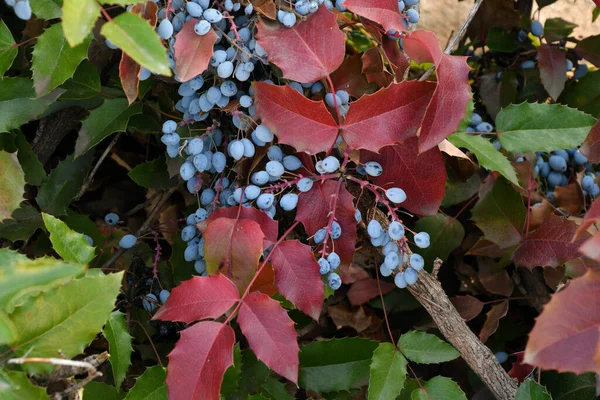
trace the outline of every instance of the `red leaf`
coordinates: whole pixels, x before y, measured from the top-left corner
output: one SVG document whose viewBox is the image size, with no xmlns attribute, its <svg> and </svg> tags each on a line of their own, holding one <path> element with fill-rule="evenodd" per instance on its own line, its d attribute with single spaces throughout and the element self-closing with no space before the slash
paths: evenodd
<svg viewBox="0 0 600 400">
<path fill-rule="evenodd" d="M 381 50 L 377 47 L 373 47 L 364 52 L 361 58 L 363 66 L 362 67 L 362 71 L 366 76 L 369 83 L 376 83 L 380 87 L 384 87 L 391 83 L 393 79 L 392 75 L 386 70 L 382 57 Z"/>
<path fill-rule="evenodd" d="M 588 158 L 588 160 L 594 163 L 600 163 L 600 119 L 592 128 L 579 150 L 583 154 Z"/>
<path fill-rule="evenodd" d="M 443 156 L 437 147 L 418 155 L 418 139 L 414 137 L 406 140 L 400 144 L 385 147 L 379 150 L 379 154 L 363 151 L 361 153 L 361 162 L 378 161 L 383 166 L 383 172 L 380 176 L 372 178 L 375 183 L 385 188 L 394 187 L 400 187 L 406 192 L 407 198 L 402 207 L 420 215 L 436 215 L 444 196 L 447 176 Z"/>
<path fill-rule="evenodd" d="M 258 291 L 267 295 L 271 297 L 277 292 L 277 288 L 275 286 L 275 274 L 271 264 L 267 264 L 260 272 L 254 281 L 250 289 L 251 292 Z"/>
<path fill-rule="evenodd" d="M 329 150 L 338 136 L 338 128 L 333 118 L 322 101 L 313 101 L 306 98 L 288 85 L 284 86 L 278 86 L 260 82 L 253 83 L 255 98 L 256 110 L 263 123 L 278 137 L 279 143 L 288 144 L 294 147 L 297 152 L 307 151 L 312 154 Z"/>
<path fill-rule="evenodd" d="M 590 270 L 584 276 L 571 280 L 566 288 L 553 295 L 538 318 L 530 334 L 526 348 L 524 362 L 545 369 L 555 369 L 560 372 L 567 371 L 578 374 L 590 371 L 600 374 L 600 306 L 600 272 Z"/>
<path fill-rule="evenodd" d="M 566 61 L 566 53 L 557 47 L 546 45 L 541 45 L 538 49 L 538 53 L 537 58 L 540 71 L 540 76 L 543 86 L 553 99 L 556 100 L 564 89 L 567 78 L 566 74 L 567 70 Z"/>
<path fill-rule="evenodd" d="M 379 284 L 381 287 L 381 294 L 386 294 L 395 289 L 395 285 L 381 280 L 378 285 L 377 279 L 365 279 L 354 283 L 347 292 L 348 299 L 353 306 L 358 306 L 363 304 L 380 295 Z"/>
<path fill-rule="evenodd" d="M 523 362 L 525 352 L 523 351 L 512 354 L 517 357 L 517 360 L 513 363 L 511 368 L 508 372 L 508 376 L 518 379 L 519 383 L 523 382 L 533 371 L 536 368 L 532 366 Z"/>
<path fill-rule="evenodd" d="M 496 304 L 492 306 L 490 311 L 486 315 L 486 320 L 480 332 L 479 337 L 481 341 L 485 343 L 490 336 L 498 329 L 499 325 L 499 320 L 507 314 L 509 306 L 509 301 L 503 301 L 503 302 Z"/>
<path fill-rule="evenodd" d="M 271 259 L 275 273 L 275 284 L 279 293 L 287 299 L 291 301 L 296 307 L 317 321 L 320 315 L 324 296 L 323 283 L 319 270 L 320 268 L 311 250 L 310 246 L 303 244 L 296 240 L 289 240 L 281 243 L 273 249 L 273 253 Z"/>
<path fill-rule="evenodd" d="M 394 30 L 401 32 L 406 31 L 406 26 L 403 21 L 403 16 L 400 14 L 398 6 L 398 1 L 394 0 L 345 0 L 344 6 L 354 13 L 369 19 L 382 25 L 387 32 Z"/>
<path fill-rule="evenodd" d="M 222 315 L 234 305 L 240 299 L 238 291 L 235 285 L 223 275 L 219 274 L 214 276 L 199 277 L 197 276 L 187 281 L 183 282 L 172 290 L 171 294 L 167 301 L 156 313 L 153 317 L 154 320 L 160 320 L 179 321 L 189 323 L 208 318 L 216 318 Z"/>
<path fill-rule="evenodd" d="M 267 295 L 257 292 L 252 292 L 243 301 L 238 314 L 237 321 L 251 348 L 258 358 L 264 362 L 271 370 L 297 384 L 299 361 L 298 357 L 299 347 L 297 341 L 297 334 L 294 328 L 294 323 L 289 317 L 278 301 L 271 299 Z"/>
<path fill-rule="evenodd" d="M 119 66 L 119 75 L 123 89 L 130 105 L 137 98 L 138 94 L 139 76 L 140 76 L 141 66 L 132 59 L 124 52 L 122 52 L 121 60 Z M 149 21 L 150 25 L 154 28 L 157 22 L 157 17 L 158 7 L 156 3 L 152 1 L 148 1 L 145 3 L 140 3 L 136 4 L 131 8 L 130 12 L 136 14 Z"/>
<path fill-rule="evenodd" d="M 468 75 L 470 68 L 466 62 L 466 57 L 460 57 L 447 55 L 442 52 L 439 42 L 432 32 L 422 30 L 418 30 L 403 40 L 403 48 L 408 55 L 418 63 L 433 62 L 436 66 L 438 84 L 423 120 L 420 134 L 419 151 L 423 152 L 436 146 L 451 134 L 455 132 L 459 124 L 465 116 L 467 103 L 471 97 Z"/>
<path fill-rule="evenodd" d="M 298 23 L 292 28 L 287 28 L 277 21 L 267 21 L 261 18 L 259 21 L 257 34 L 258 42 L 267 52 L 269 61 L 275 64 L 282 70 L 284 78 L 300 82 L 312 82 L 322 79 L 338 68 L 344 60 L 345 48 L 345 35 L 338 27 L 335 14 L 323 7 L 319 7 L 318 11 L 305 20 Z"/>
<path fill-rule="evenodd" d="M 600 261 L 600 233 L 597 233 L 590 239 L 584 242 L 580 249 L 581 253 L 595 261 Z"/>
<path fill-rule="evenodd" d="M 382 38 L 382 46 L 391 64 L 395 74 L 398 81 L 402 80 L 402 78 L 406 70 L 410 66 L 410 62 L 399 48 L 398 41 L 390 38 L 387 35 Z"/>
<path fill-rule="evenodd" d="M 206 35 L 197 35 L 194 31 L 194 26 L 199 20 L 194 18 L 184 24 L 180 32 L 175 37 L 176 41 L 174 47 L 177 76 L 181 82 L 185 82 L 204 72 L 208 67 L 210 59 L 213 54 L 213 46 L 219 38 L 212 28 Z"/>
<path fill-rule="evenodd" d="M 572 221 L 554 214 L 550 214 L 548 219 L 532 233 L 524 239 L 521 245 L 515 252 L 513 256 L 513 260 L 517 266 L 523 266 L 531 269 L 536 266 L 546 266 L 557 267 L 568 261 L 572 260 L 580 256 L 578 248 L 589 236 L 587 233 L 575 242 L 571 241 L 576 231 L 577 227 Z"/>
<path fill-rule="evenodd" d="M 309 235 L 314 235 L 316 231 L 326 226 L 329 222 L 330 210 L 330 201 L 332 197 L 337 195 L 338 181 L 329 180 L 320 184 L 315 183 L 310 191 L 305 193 L 300 194 L 297 209 L 296 220 L 302 222 Z M 342 236 L 338 239 L 334 240 L 330 238 L 328 242 L 328 247 L 329 251 L 335 251 L 340 257 L 343 264 L 348 264 L 352 263 L 357 239 L 356 224 L 354 217 L 355 210 L 353 204 L 353 196 L 348 192 L 344 186 L 341 186 L 338 198 L 337 206 L 335 212 L 336 219 L 342 229 Z"/>
<path fill-rule="evenodd" d="M 212 275 L 221 272 L 235 283 L 240 292 L 244 291 L 254 275 L 258 266 L 258 261 L 262 255 L 264 235 L 258 223 L 252 220 L 244 219 L 219 218 L 209 223 L 204 234 L 205 242 L 205 257 L 208 273 Z"/>
<path fill-rule="evenodd" d="M 382 147 L 394 144 L 416 135 L 436 85 L 428 82 L 404 81 L 382 89 L 371 95 L 366 95 L 352 103 L 342 128 L 344 139 L 353 149 L 364 149 L 376 152 Z"/>
<path fill-rule="evenodd" d="M 220 395 L 220 389 L 224 374 L 228 367 L 233 365 L 233 347 L 235 343 L 235 333 L 231 327 L 217 322 L 205 321 L 196 324 L 180 332 L 181 337 L 169 355 L 168 373 L 166 380 L 169 391 L 169 400 L 182 400 L 195 399 L 218 400 Z"/>
<path fill-rule="evenodd" d="M 462 296 L 456 296 L 450 299 L 452 303 L 457 310 L 461 316 L 465 321 L 469 321 L 479 315 L 483 309 L 484 303 L 474 297 L 470 295 L 464 295 Z"/>
<path fill-rule="evenodd" d="M 204 232 L 209 223 L 221 217 L 245 220 L 251 220 L 257 222 L 265 236 L 265 248 L 277 241 L 278 231 L 278 222 L 270 218 L 264 211 L 251 207 L 235 206 L 237 207 L 220 208 L 215 213 L 211 214 L 209 218 L 198 225 L 199 229 Z"/>
<path fill-rule="evenodd" d="M 348 56 L 339 68 L 330 75 L 332 81 L 336 90 L 345 90 L 353 97 L 358 98 L 362 96 L 366 93 L 373 93 L 377 88 L 377 86 L 368 82 L 365 75 L 362 72 L 362 66 L 361 53 Z"/>
</svg>

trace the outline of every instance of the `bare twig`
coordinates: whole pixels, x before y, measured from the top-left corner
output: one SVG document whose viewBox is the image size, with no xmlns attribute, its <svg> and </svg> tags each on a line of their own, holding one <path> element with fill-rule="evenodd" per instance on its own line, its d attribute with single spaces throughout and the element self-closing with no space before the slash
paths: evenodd
<svg viewBox="0 0 600 400">
<path fill-rule="evenodd" d="M 446 54 L 450 54 L 452 50 L 456 45 L 460 41 L 464 35 L 467 29 L 482 3 L 484 0 L 476 0 L 476 1 L 462 25 L 449 43 L 444 52 Z M 419 81 L 423 81 L 432 75 L 435 69 L 435 66 L 431 66 L 419 79 Z"/>
<path fill-rule="evenodd" d="M 98 160 L 91 172 L 82 186 L 78 194 L 74 199 L 75 201 L 82 197 L 85 193 L 91 184 L 95 175 L 103 162 L 110 152 L 115 145 L 122 134 L 120 131 L 112 140 Z"/>
</svg>

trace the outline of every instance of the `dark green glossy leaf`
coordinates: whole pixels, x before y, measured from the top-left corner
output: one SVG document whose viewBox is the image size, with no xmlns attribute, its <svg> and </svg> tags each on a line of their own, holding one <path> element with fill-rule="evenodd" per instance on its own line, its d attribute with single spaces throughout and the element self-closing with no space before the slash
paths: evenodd
<svg viewBox="0 0 600 400">
<path fill-rule="evenodd" d="M 457 383 L 449 378 L 440 376 L 436 376 L 424 384 L 424 389 L 420 388 L 414 390 L 411 395 L 411 400 L 467 400 L 466 396 Z"/>
<path fill-rule="evenodd" d="M 461 355 L 451 345 L 440 339 L 436 336 L 425 332 L 415 331 L 409 331 L 401 336 L 397 343 L 400 350 L 409 360 L 423 364 L 447 362 L 455 359 Z"/>
<path fill-rule="evenodd" d="M 100 382 L 92 381 L 85 385 L 84 390 L 84 396 L 83 396 L 85 400 L 121 400 L 125 397 L 125 393 L 120 392 L 113 386 L 105 384 Z"/>
<path fill-rule="evenodd" d="M 141 376 L 137 378 L 134 387 L 130 390 L 125 398 L 127 400 L 168 400 L 168 389 L 165 381 L 166 377 L 166 369 L 160 366 L 155 366 L 147 369 Z"/>
<path fill-rule="evenodd" d="M 536 382 L 530 379 L 526 379 L 519 387 L 516 395 L 515 400 L 552 400 L 552 397 L 548 393 L 545 388 Z"/>
<path fill-rule="evenodd" d="M 548 390 L 552 396 L 553 400 L 596 400 L 596 376 L 592 373 L 588 373 L 577 375 L 573 373 L 559 373 L 555 371 L 543 371 L 541 382 Z"/>
<path fill-rule="evenodd" d="M 401 352 L 397 351 L 394 345 L 390 343 L 380 343 L 376 350 L 374 351 L 372 361 L 370 367 L 370 374 L 368 392 L 368 400 L 382 400 L 393 399 L 400 394 L 403 387 L 407 372 L 407 362 Z"/>
<path fill-rule="evenodd" d="M 596 117 L 600 117 L 600 70 L 590 72 L 576 82 L 574 82 L 565 89 L 560 100 L 569 106 Z"/>
<path fill-rule="evenodd" d="M 18 49 L 16 47 L 12 47 L 15 43 L 14 39 L 10 31 L 4 22 L 5 21 L 0 20 L 0 78 L 9 69 L 18 53 Z"/>
<path fill-rule="evenodd" d="M 173 186 L 178 183 L 176 178 L 170 178 L 167 169 L 166 158 L 163 156 L 152 161 L 138 165 L 127 174 L 135 182 L 142 187 L 158 189 L 165 189 Z"/>
<path fill-rule="evenodd" d="M 25 179 L 28 184 L 40 186 L 46 177 L 46 173 L 42 165 L 23 134 L 20 131 L 16 133 L 15 140 L 15 144 L 18 150 L 17 156 L 25 174 Z"/>
<path fill-rule="evenodd" d="M 545 21 L 544 27 L 544 36 L 549 42 L 563 40 L 570 36 L 578 25 L 565 20 L 561 18 L 550 18 Z"/>
<path fill-rule="evenodd" d="M 20 208 L 16 209 L 12 214 L 10 219 L 4 220 L 0 225 L 0 237 L 7 239 L 11 241 L 26 240 L 38 229 L 43 229 L 44 227 L 41 215 L 34 207 L 23 203 Z"/>
<path fill-rule="evenodd" d="M 233 353 L 234 365 L 230 366 L 225 372 L 222 383 L 221 388 L 221 396 L 227 396 L 233 394 L 238 387 L 240 379 L 242 368 L 242 355 L 239 343 L 235 343 Z"/>
<path fill-rule="evenodd" d="M 430 246 L 425 249 L 421 249 L 414 246 L 413 250 L 423 256 L 425 260 L 425 268 L 431 270 L 434 260 L 438 257 L 444 261 L 446 261 L 451 252 L 461 244 L 465 233 L 462 224 L 458 221 L 442 214 L 422 218 L 411 228 L 416 232 L 426 231 L 430 236 Z M 412 238 L 408 239 L 412 242 Z"/>
<path fill-rule="evenodd" d="M 100 77 L 95 66 L 85 59 L 78 67 L 72 78 L 66 81 L 61 87 L 67 91 L 60 97 L 64 100 L 70 99 L 75 100 L 80 100 L 92 98 L 98 95 L 101 91 L 101 86 Z"/>
</svg>

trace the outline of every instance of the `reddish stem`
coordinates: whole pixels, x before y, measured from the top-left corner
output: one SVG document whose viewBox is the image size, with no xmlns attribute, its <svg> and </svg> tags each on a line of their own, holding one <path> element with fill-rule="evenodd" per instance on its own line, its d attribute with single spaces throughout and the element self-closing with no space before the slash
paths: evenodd
<svg viewBox="0 0 600 400">
<path fill-rule="evenodd" d="M 476 195 L 472 197 L 451 220 L 451 222 L 457 219 L 468 207 L 474 201 L 478 198 L 478 195 Z"/>
</svg>

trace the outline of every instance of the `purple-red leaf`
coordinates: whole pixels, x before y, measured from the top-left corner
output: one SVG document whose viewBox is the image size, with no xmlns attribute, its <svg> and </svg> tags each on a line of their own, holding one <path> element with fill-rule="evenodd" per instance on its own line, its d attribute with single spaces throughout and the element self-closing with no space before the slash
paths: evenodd
<svg viewBox="0 0 600 400">
<path fill-rule="evenodd" d="M 338 126 L 322 101 L 313 101 L 306 98 L 288 85 L 284 86 L 278 86 L 261 82 L 253 84 L 255 96 L 256 111 L 262 122 L 278 137 L 279 143 L 292 145 L 299 153 L 304 151 L 314 154 L 322 151 L 326 151 L 332 146 L 338 134 Z"/>
<path fill-rule="evenodd" d="M 480 332 L 479 338 L 484 344 L 490 336 L 498 329 L 499 325 L 499 320 L 507 314 L 509 306 L 509 301 L 502 301 L 502 302 L 491 306 L 491 310 L 486 314 L 486 320 Z"/>
<path fill-rule="evenodd" d="M 235 207 L 221 208 L 211 214 L 209 218 L 198 225 L 199 229 L 204 232 L 209 223 L 221 217 L 244 220 L 245 219 L 254 221 L 258 223 L 265 236 L 265 248 L 277 241 L 278 229 L 278 222 L 272 219 L 263 211 L 256 208 L 250 207 L 237 206 Z"/>
<path fill-rule="evenodd" d="M 182 82 L 187 81 L 204 72 L 208 67 L 210 59 L 213 54 L 213 46 L 219 38 L 212 28 L 206 35 L 197 35 L 194 31 L 194 26 L 198 21 L 195 17 L 184 24 L 180 32 L 175 37 L 176 41 L 174 46 L 175 58 L 178 79 Z"/>
<path fill-rule="evenodd" d="M 281 243 L 273 249 L 273 253 L 270 259 L 275 273 L 275 284 L 279 293 L 287 299 L 291 301 L 296 307 L 317 321 L 320 315 L 323 301 L 324 292 L 322 279 L 319 271 L 320 267 L 316 261 L 312 252 L 310 246 L 303 244 L 296 240 L 288 240 Z"/>
<path fill-rule="evenodd" d="M 397 143 L 416 135 L 436 85 L 428 82 L 404 81 L 382 89 L 373 94 L 364 96 L 352 103 L 342 128 L 344 139 L 353 149 L 364 149 L 376 152 L 383 147 Z"/>
<path fill-rule="evenodd" d="M 235 219 L 222 217 L 210 222 L 204 234 L 205 244 L 204 243 L 206 266 L 207 272 L 212 275 L 220 272 L 233 281 L 241 293 L 244 291 L 250 282 L 258 267 L 258 261 L 262 255 L 264 234 L 257 222 L 247 219 Z"/>
<path fill-rule="evenodd" d="M 276 65 L 282 70 L 284 78 L 301 82 L 313 82 L 325 77 L 337 69 L 344 60 L 345 48 L 345 35 L 338 27 L 335 14 L 323 7 L 319 7 L 318 11 L 305 20 L 298 23 L 292 28 L 287 28 L 277 21 L 268 21 L 264 19 L 259 19 L 257 36 L 259 44 L 264 48 L 268 55 L 268 60 Z"/>
<path fill-rule="evenodd" d="M 397 30 L 395 31 L 401 32 L 406 30 L 406 26 L 403 21 L 403 16 L 400 14 L 398 6 L 398 1 L 394 0 L 344 0 L 344 6 L 354 13 L 369 19 L 382 25 L 386 31 Z"/>
<path fill-rule="evenodd" d="M 368 279 L 364 279 L 353 283 L 347 293 L 348 299 L 353 306 L 358 306 L 363 304 L 380 295 L 380 293 L 384 295 L 395 289 L 395 285 L 381 280 L 379 282 L 375 279 L 370 278 Z"/>
<path fill-rule="evenodd" d="M 278 301 L 274 300 L 259 292 L 252 292 L 243 301 L 238 314 L 237 321 L 251 348 L 258 358 L 264 362 L 271 370 L 297 384 L 299 361 L 298 357 L 299 347 L 297 341 L 297 334 L 294 328 L 294 323 L 289 317 Z"/>
<path fill-rule="evenodd" d="M 530 334 L 526 348 L 524 362 L 545 369 L 555 369 L 560 372 L 567 371 L 579 374 L 586 372 L 600 373 L 600 306 L 600 271 L 589 270 L 584 276 L 572 280 L 564 289 L 553 295 L 536 322 Z"/>
<path fill-rule="evenodd" d="M 593 260 L 600 262 L 600 233 L 596 233 L 591 239 L 587 240 L 581 245 L 580 249 L 581 253 Z"/>
<path fill-rule="evenodd" d="M 231 327 L 217 322 L 205 321 L 196 324 L 180 332 L 181 337 L 169 355 L 168 373 L 166 380 L 169 391 L 169 400 L 180 400 L 195 399 L 202 400 L 218 400 L 220 395 L 220 389 L 224 373 L 233 363 L 233 347 L 235 343 L 235 333 Z"/>
<path fill-rule="evenodd" d="M 366 77 L 362 72 L 362 65 L 361 54 L 359 53 L 347 57 L 339 68 L 334 72 L 330 76 L 336 90 L 345 90 L 353 97 L 358 98 L 362 96 L 366 93 L 373 93 L 377 88 L 376 84 L 371 84 L 367 81 Z"/>
<path fill-rule="evenodd" d="M 381 148 L 378 154 L 366 151 L 361 151 L 361 162 L 376 161 L 383 166 L 383 172 L 380 176 L 373 178 L 375 183 L 385 188 L 400 187 L 406 192 L 407 198 L 401 206 L 419 215 L 436 215 L 444 196 L 447 176 L 443 157 L 437 147 L 418 155 L 418 139 L 414 137 L 406 140 L 400 144 Z"/>
<path fill-rule="evenodd" d="M 238 291 L 234 283 L 221 274 L 213 276 L 195 277 L 182 283 L 173 289 L 170 296 L 167 301 L 156 313 L 153 317 L 154 320 L 162 320 L 179 321 L 189 323 L 208 318 L 216 318 L 222 315 L 234 305 L 240 299 Z"/>
<path fill-rule="evenodd" d="M 572 243 L 572 239 L 577 229 L 577 225 L 571 221 L 563 217 L 558 216 L 554 214 L 550 214 L 549 218 L 532 233 L 524 239 L 521 245 L 515 252 L 513 256 L 513 260 L 516 265 L 531 268 L 538 266 L 546 266 L 557 267 L 580 256 L 578 248 L 590 235 L 585 233 L 576 241 Z"/>
<path fill-rule="evenodd" d="M 441 49 L 439 41 L 433 32 L 422 30 L 416 30 L 407 37 L 403 39 L 402 46 L 407 55 L 418 64 L 426 62 L 433 62 L 437 67 L 444 55 Z"/>
<path fill-rule="evenodd" d="M 566 53 L 556 46 L 542 45 L 538 49 L 538 53 L 537 58 L 540 71 L 540 77 L 543 85 L 546 90 L 555 101 L 558 98 L 564 89 L 567 78 L 566 74 L 567 70 L 566 61 Z"/>
<path fill-rule="evenodd" d="M 357 239 L 356 226 L 356 222 L 354 218 L 355 210 L 353 204 L 353 197 L 346 189 L 344 185 L 337 181 L 328 180 L 320 184 L 315 183 L 310 191 L 305 193 L 300 194 L 297 209 L 296 220 L 302 222 L 308 234 L 312 236 L 318 230 L 328 225 L 330 214 L 330 205 L 332 198 L 337 197 L 338 198 L 336 207 L 334 211 L 336 220 L 340 225 L 342 229 L 342 233 L 341 237 L 335 240 L 330 238 L 327 244 L 329 252 L 334 251 L 339 255 L 343 264 L 348 264 L 352 263 Z"/>
<path fill-rule="evenodd" d="M 600 163 L 600 119 L 592 128 L 589 133 L 580 149 L 581 153 L 585 155 L 588 159 L 590 161 L 594 163 Z"/>
</svg>

